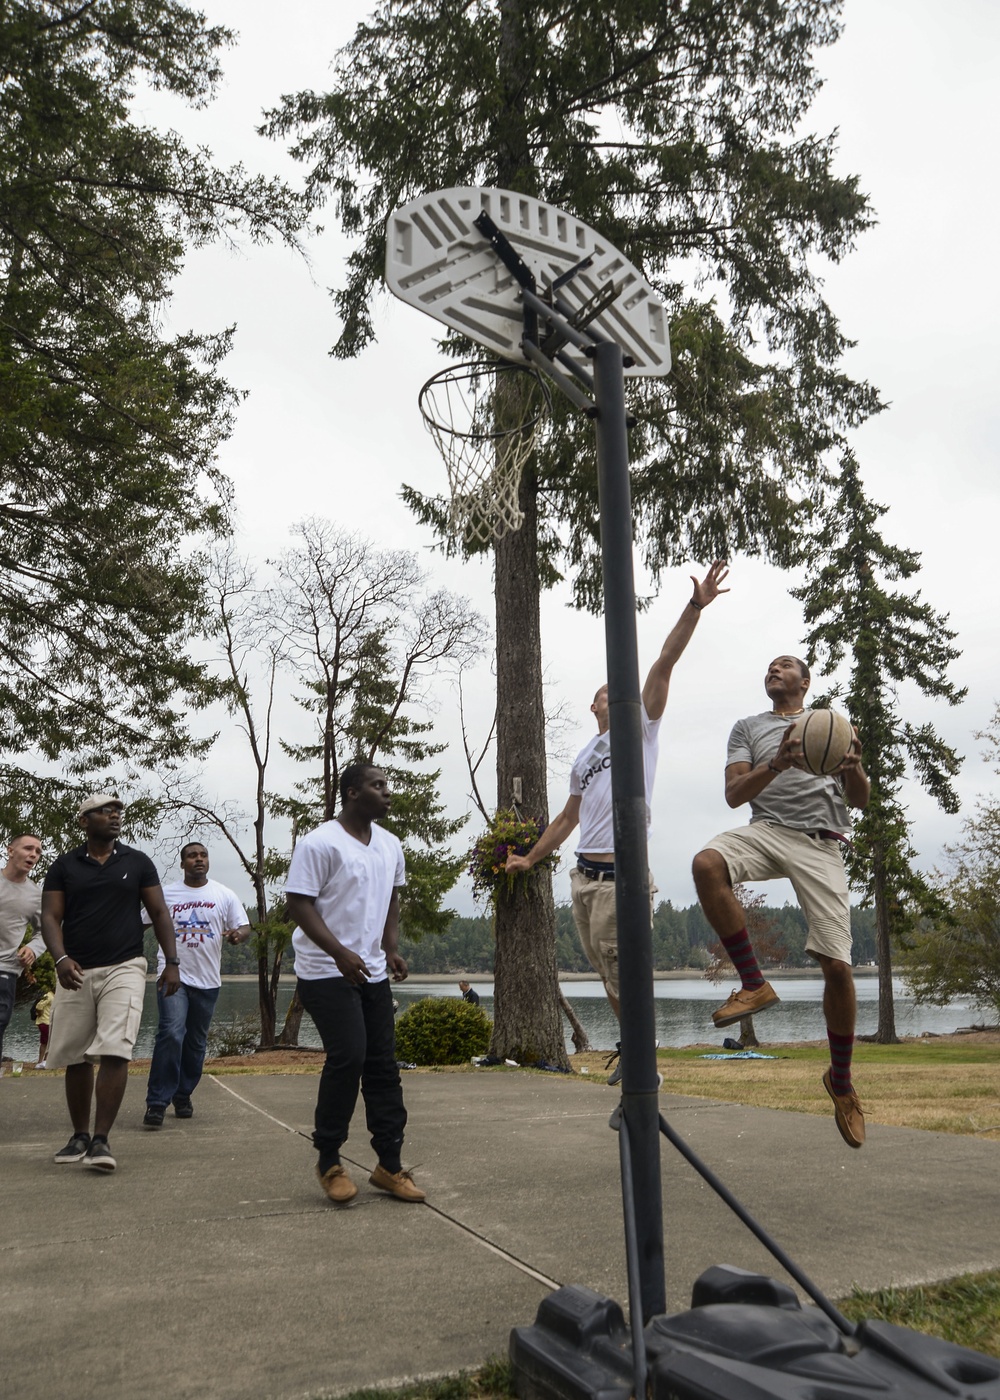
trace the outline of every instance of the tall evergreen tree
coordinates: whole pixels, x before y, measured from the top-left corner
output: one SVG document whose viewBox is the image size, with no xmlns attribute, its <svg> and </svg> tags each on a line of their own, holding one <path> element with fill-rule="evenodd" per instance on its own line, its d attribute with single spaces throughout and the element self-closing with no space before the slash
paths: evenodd
<svg viewBox="0 0 1000 1400">
<path fill-rule="evenodd" d="M 213 168 L 206 154 L 131 121 L 130 94 L 140 80 L 201 106 L 221 78 L 217 52 L 233 37 L 175 0 L 8 0 L 0 9 L 0 702 L 0 826 L 58 832 L 69 807 L 67 790 L 124 763 L 143 769 L 173 760 L 191 747 L 185 712 L 213 692 L 203 670 L 190 659 L 186 644 L 205 608 L 195 545 L 226 528 L 228 489 L 215 464 L 216 449 L 229 433 L 238 395 L 218 373 L 231 333 L 162 335 L 162 312 L 187 248 L 246 231 L 251 237 L 292 239 L 301 221 L 301 203 L 279 184 Z"/>
<path fill-rule="evenodd" d="M 391 211 L 423 190 L 459 185 L 497 185 L 549 200 L 595 226 L 641 267 L 669 307 L 675 367 L 667 382 L 633 382 L 632 487 L 638 538 L 652 575 L 685 558 L 708 559 L 755 551 L 788 561 L 824 483 L 824 455 L 843 431 L 880 407 L 874 390 L 850 380 L 838 365 L 846 340 L 822 297 L 810 257 L 841 258 L 871 217 L 856 180 L 832 174 L 833 139 L 798 134 L 817 82 L 812 51 L 838 37 L 839 0 L 620 0 L 582 0 L 570 7 L 545 0 L 394 0 L 381 6 L 338 57 L 331 91 L 290 96 L 266 121 L 266 134 L 297 137 L 292 153 L 309 166 L 307 193 L 316 205 L 332 199 L 344 230 L 355 239 L 346 283 L 334 296 L 344 326 L 334 354 L 355 356 L 375 335 L 370 307 L 384 268 L 384 226 Z M 580 604 L 601 609 L 593 427 L 557 404 L 553 434 L 522 476 L 523 527 L 495 542 L 498 800 L 508 804 L 517 778 L 524 812 L 548 820 L 538 590 L 568 570 Z M 512 1052 L 562 1063 L 550 879 L 542 873 L 522 895 L 497 903 L 497 987 Z M 444 527 L 444 504 L 407 492 L 420 518 Z"/>
<path fill-rule="evenodd" d="M 959 996 L 969 997 L 977 1007 L 1000 1019 L 1000 803 L 995 790 L 978 798 L 974 813 L 963 822 L 961 841 L 948 849 L 949 869 L 936 877 L 935 885 L 946 905 L 947 916 L 923 923 L 904 951 L 901 965 L 917 1004 L 946 1005 Z M 975 735 L 989 746 L 983 757 L 991 763 L 995 773 L 1000 774 L 1000 706 L 996 707 L 987 729 Z"/>
<path fill-rule="evenodd" d="M 847 860 L 850 883 L 875 910 L 879 997 L 877 1042 L 896 1042 L 892 978 L 892 949 L 922 915 L 941 911 L 937 895 L 913 864 L 917 854 L 910 840 L 910 825 L 900 793 L 904 776 L 912 773 L 945 812 L 956 813 L 960 804 L 951 782 L 963 762 L 928 723 L 916 725 L 901 717 L 897 686 L 909 682 L 925 695 L 957 706 L 966 696 L 944 674 L 959 654 L 946 616 L 935 612 L 917 593 L 890 589 L 887 584 L 908 580 L 920 571 L 919 554 L 887 544 L 877 526 L 887 509 L 867 499 L 854 457 L 849 453 L 842 459 L 839 483 L 822 529 L 817 536 L 805 584 L 792 593 L 803 602 L 809 665 L 820 659 L 823 674 L 832 674 L 849 653 L 851 659 L 849 679 L 842 698 L 859 733 L 871 786 L 870 802 L 858 819 Z"/>
</svg>

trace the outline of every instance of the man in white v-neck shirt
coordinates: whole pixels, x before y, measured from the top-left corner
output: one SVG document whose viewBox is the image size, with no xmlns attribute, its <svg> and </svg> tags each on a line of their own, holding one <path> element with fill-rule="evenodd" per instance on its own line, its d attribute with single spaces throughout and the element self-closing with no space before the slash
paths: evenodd
<svg viewBox="0 0 1000 1400">
<path fill-rule="evenodd" d="M 422 1202 L 425 1196 L 402 1165 L 400 1157 L 407 1118 L 395 1050 L 394 1010 L 389 977 L 396 982 L 407 977 L 407 965 L 398 950 L 399 890 L 405 882 L 404 854 L 399 840 L 376 823 L 389 813 L 391 801 L 385 772 L 371 765 L 357 764 L 346 768 L 340 777 L 341 812 L 299 840 L 293 853 L 286 886 L 287 909 L 297 925 L 293 938 L 298 996 L 316 1025 L 326 1053 L 315 1113 L 314 1143 L 318 1151 L 317 1175 L 329 1200 L 346 1205 L 358 1191 L 339 1159 L 361 1089 L 377 1163 L 369 1182 L 403 1201 Z"/>
<path fill-rule="evenodd" d="M 508 873 L 524 872 L 561 846 L 579 824 L 576 868 L 571 872 L 572 905 L 575 925 L 586 956 L 602 980 L 616 1017 L 620 1017 L 615 894 L 610 725 L 607 684 L 598 689 L 590 708 L 598 723 L 598 734 L 580 751 L 571 769 L 569 798 L 562 812 L 550 822 L 533 848 L 524 856 L 510 854 L 505 862 Z M 694 593 L 663 645 L 648 674 L 642 690 L 643 753 L 648 827 L 659 744 L 659 726 L 666 707 L 671 673 L 692 636 L 703 609 L 728 589 L 720 587 L 729 571 L 724 562 L 715 561 L 702 582 L 693 577 Z M 617 1069 L 609 1082 L 617 1082 Z"/>
</svg>

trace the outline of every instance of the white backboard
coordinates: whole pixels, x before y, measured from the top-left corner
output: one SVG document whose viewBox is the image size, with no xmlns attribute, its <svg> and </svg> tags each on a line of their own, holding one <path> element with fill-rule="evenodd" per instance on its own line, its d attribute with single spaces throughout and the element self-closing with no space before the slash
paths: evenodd
<svg viewBox="0 0 1000 1400">
<path fill-rule="evenodd" d="M 523 329 L 520 286 L 473 223 L 484 209 L 534 274 L 539 297 L 572 266 L 591 256 L 593 264 L 562 287 L 559 294 L 574 313 L 613 283 L 620 295 L 591 323 L 600 336 L 617 342 L 634 363 L 624 371 L 633 377 L 666 375 L 671 366 L 667 312 L 656 293 L 629 260 L 585 223 L 547 203 L 509 191 L 468 187 L 427 193 L 396 211 L 388 222 L 386 281 L 395 296 L 476 341 L 500 357 L 520 361 Z M 569 344 L 564 349 L 580 366 L 589 366 L 584 354 Z"/>
</svg>

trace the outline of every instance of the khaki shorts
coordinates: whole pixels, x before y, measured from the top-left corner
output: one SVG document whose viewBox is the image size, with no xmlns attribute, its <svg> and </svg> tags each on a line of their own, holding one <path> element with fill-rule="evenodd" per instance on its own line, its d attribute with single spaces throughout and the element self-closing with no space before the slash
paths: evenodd
<svg viewBox="0 0 1000 1400">
<path fill-rule="evenodd" d="M 618 953 L 615 884 L 614 880 L 595 880 L 584 875 L 577 867 L 571 871 L 571 896 L 574 921 L 585 956 L 615 999 L 619 998 Z M 650 882 L 650 908 L 651 916 L 657 887 Z"/>
<path fill-rule="evenodd" d="M 732 884 L 789 878 L 809 925 L 805 951 L 851 964 L 852 944 L 848 888 L 839 841 L 761 821 L 714 837 L 704 848 L 718 852 L 726 862 Z"/>
<path fill-rule="evenodd" d="M 51 1028 L 47 1059 L 50 1068 L 98 1061 L 104 1055 L 130 1060 L 139 1029 L 145 992 L 147 967 L 145 958 L 141 956 L 119 964 L 83 970 L 83 985 L 74 991 L 57 984 L 52 1010 Z"/>
</svg>

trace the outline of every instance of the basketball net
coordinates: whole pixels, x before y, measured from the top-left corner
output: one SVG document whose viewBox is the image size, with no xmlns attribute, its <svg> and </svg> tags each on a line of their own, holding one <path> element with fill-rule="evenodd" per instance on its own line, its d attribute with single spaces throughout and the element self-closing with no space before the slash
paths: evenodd
<svg viewBox="0 0 1000 1400">
<path fill-rule="evenodd" d="M 539 427 L 548 413 L 550 400 L 548 388 L 534 369 L 511 362 L 483 360 L 456 365 L 434 375 L 420 390 L 419 405 L 426 426 L 445 462 L 450 490 L 448 529 L 452 537 L 470 546 L 485 544 L 521 527 L 524 518 L 518 500 L 522 471 L 534 448 Z"/>
</svg>

